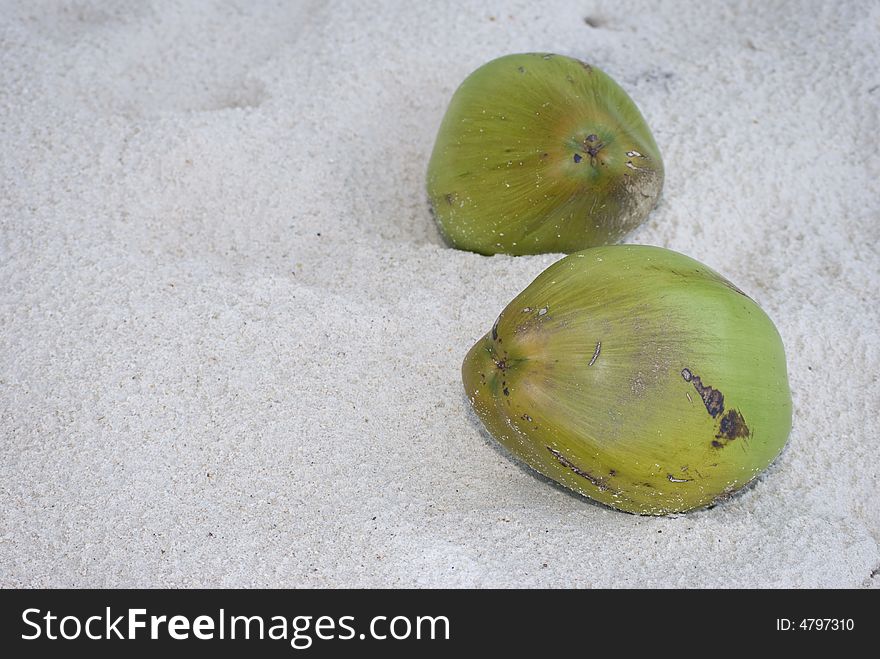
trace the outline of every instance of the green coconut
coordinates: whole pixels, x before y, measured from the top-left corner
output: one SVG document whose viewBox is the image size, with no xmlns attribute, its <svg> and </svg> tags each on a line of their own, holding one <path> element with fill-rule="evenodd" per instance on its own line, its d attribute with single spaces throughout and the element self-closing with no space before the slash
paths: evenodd
<svg viewBox="0 0 880 659">
<path fill-rule="evenodd" d="M 752 299 L 720 275 L 689 257 L 658 247 L 622 245 L 589 249 L 569 256 L 549 267 L 502 311 L 492 329 L 468 352 L 462 367 L 464 387 L 476 413 L 490 433 L 514 455 L 544 475 L 581 494 L 618 509 L 634 513 L 658 515 L 681 512 L 713 504 L 745 486 L 769 466 L 785 444 L 791 428 L 791 402 L 783 345 L 774 324 Z"/>
<path fill-rule="evenodd" d="M 526 254 L 566 252 L 613 243 L 642 223 L 659 198 L 664 176 L 660 153 L 640 111 L 625 91 L 601 70 L 578 60 L 558 55 L 534 53 L 505 56 L 489 62 L 471 74 L 455 92 L 440 127 L 427 172 L 427 188 L 432 211 L 443 236 L 453 247 L 485 254 Z"/>
</svg>

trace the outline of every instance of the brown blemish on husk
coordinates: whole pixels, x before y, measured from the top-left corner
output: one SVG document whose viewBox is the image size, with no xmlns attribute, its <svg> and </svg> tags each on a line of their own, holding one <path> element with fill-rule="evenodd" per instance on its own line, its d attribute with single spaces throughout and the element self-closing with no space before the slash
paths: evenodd
<svg viewBox="0 0 880 659">
<path fill-rule="evenodd" d="M 605 491 L 611 489 L 605 480 L 579 468 L 557 450 L 547 446 L 547 450 L 554 456 L 559 463 L 570 470 L 577 475 L 587 480 L 601 491 Z"/>
<path fill-rule="evenodd" d="M 722 414 L 719 425 L 718 431 L 711 443 L 712 448 L 722 448 L 735 439 L 750 437 L 751 433 L 741 413 L 736 409 L 731 409 L 724 413 L 724 397 L 720 391 L 702 383 L 701 379 L 686 367 L 680 372 L 685 382 L 691 382 L 703 401 L 709 414 L 714 418 Z"/>
<path fill-rule="evenodd" d="M 701 378 L 693 373 L 690 369 L 686 368 L 681 371 L 682 378 L 687 382 L 691 382 L 703 401 L 706 408 L 710 415 L 715 418 L 724 411 L 724 398 L 722 393 L 718 390 L 710 386 L 703 384 Z"/>
<path fill-rule="evenodd" d="M 731 441 L 736 439 L 749 437 L 751 433 L 741 413 L 735 409 L 730 409 L 722 418 L 719 427 L 719 431 L 712 443 L 713 447 L 721 448 Z"/>
</svg>

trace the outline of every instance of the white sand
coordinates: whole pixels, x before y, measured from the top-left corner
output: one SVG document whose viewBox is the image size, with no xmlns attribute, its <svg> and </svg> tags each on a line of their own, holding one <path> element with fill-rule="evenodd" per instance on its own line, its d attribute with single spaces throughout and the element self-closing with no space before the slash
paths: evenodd
<svg viewBox="0 0 880 659">
<path fill-rule="evenodd" d="M 463 8 L 442 2 L 329 3 L 21 0 L 0 6 L 0 186 L 0 586 L 880 586 L 880 444 L 877 431 L 880 256 L 880 5 L 876 2 L 706 4 L 642 2 L 473 3 Z M 795 408 L 791 443 L 756 486 L 714 509 L 666 519 L 635 517 L 595 505 L 534 475 L 498 448 L 469 410 L 459 379 L 460 359 L 508 301 L 558 256 L 484 258 L 444 247 L 425 205 L 424 173 L 438 124 L 454 88 L 472 69 L 497 55 L 546 50 L 585 58 L 614 76 L 640 104 L 664 155 L 668 175 L 662 203 L 629 242 L 662 245 L 689 254 L 725 274 L 758 301 L 778 325 L 787 349 Z"/>
</svg>

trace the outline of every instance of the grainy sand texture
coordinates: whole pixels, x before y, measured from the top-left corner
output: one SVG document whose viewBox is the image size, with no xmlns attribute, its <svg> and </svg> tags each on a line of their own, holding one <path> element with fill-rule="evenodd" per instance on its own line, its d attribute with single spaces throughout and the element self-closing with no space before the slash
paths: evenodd
<svg viewBox="0 0 880 659">
<path fill-rule="evenodd" d="M 22 586 L 877 587 L 880 583 L 880 443 L 877 438 L 880 309 L 880 5 L 876 2 L 294 2 L 122 0 L 0 1 L 0 586 Z M 787 448 L 754 487 L 709 510 L 668 518 L 633 517 L 592 503 L 537 476 L 500 449 L 471 412 L 460 381 L 460 360 L 506 304 L 559 255 L 485 257 L 445 247 L 426 206 L 425 171 L 439 122 L 455 88 L 471 70 L 499 55 L 532 51 L 557 52 L 590 61 L 612 75 L 640 106 L 664 156 L 667 177 L 661 204 L 627 242 L 664 246 L 690 255 L 727 276 L 766 309 L 786 344 L 795 423 Z"/>
</svg>

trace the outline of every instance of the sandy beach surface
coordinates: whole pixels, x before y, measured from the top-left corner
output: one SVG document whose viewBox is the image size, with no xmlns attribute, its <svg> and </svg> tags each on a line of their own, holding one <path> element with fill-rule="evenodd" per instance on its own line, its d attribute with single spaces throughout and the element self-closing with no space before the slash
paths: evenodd
<svg viewBox="0 0 880 659">
<path fill-rule="evenodd" d="M 0 586 L 11 586 L 876 587 L 880 586 L 880 443 L 877 438 L 880 254 L 880 5 L 876 2 L 322 2 L 0 1 Z M 460 380 L 460 360 L 510 300 L 559 255 L 489 258 L 445 247 L 426 205 L 425 170 L 437 128 L 453 91 L 470 71 L 496 56 L 529 50 L 567 54 L 589 61 L 612 75 L 640 105 L 664 156 L 667 174 L 662 203 L 627 241 L 684 251 L 727 276 L 768 311 L 786 343 L 795 421 L 788 447 L 754 487 L 709 510 L 668 518 L 638 517 L 603 508 L 536 476 L 496 445 L 470 410 Z"/>
</svg>

